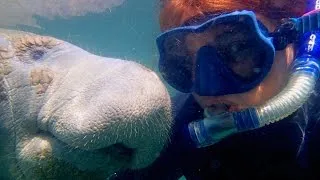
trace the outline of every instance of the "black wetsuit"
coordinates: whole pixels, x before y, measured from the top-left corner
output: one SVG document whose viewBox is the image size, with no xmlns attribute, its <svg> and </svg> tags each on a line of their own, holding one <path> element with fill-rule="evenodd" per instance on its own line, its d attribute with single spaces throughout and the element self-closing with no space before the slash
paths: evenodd
<svg viewBox="0 0 320 180">
<path fill-rule="evenodd" d="M 178 179 L 182 174 L 188 179 L 275 179 L 320 179 L 320 125 L 318 121 L 320 117 L 320 88 L 319 83 L 316 89 L 306 104 L 289 117 L 271 125 L 262 128 L 233 135 L 210 147 L 199 149 L 191 148 L 187 139 L 182 131 L 184 126 L 189 122 L 202 118 L 203 112 L 192 96 L 185 94 L 177 96 L 173 100 L 175 116 L 175 123 L 173 136 L 169 147 L 165 149 L 160 158 L 150 167 L 140 171 L 120 173 L 116 179 L 142 179 L 153 180 Z"/>
</svg>

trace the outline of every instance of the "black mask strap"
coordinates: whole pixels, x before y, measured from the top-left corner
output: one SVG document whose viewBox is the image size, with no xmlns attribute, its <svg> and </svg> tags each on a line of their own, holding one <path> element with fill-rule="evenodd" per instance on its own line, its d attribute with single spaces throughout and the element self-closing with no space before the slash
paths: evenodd
<svg viewBox="0 0 320 180">
<path fill-rule="evenodd" d="M 320 29 L 320 12 L 316 12 L 318 13 L 311 13 L 313 14 L 303 16 L 299 18 L 289 18 L 283 19 L 281 25 L 277 27 L 275 31 L 269 34 L 269 36 L 273 37 L 273 42 L 274 46 L 277 51 L 285 49 L 288 44 L 295 43 L 299 43 L 299 41 L 302 35 L 307 32 L 311 31 L 318 30 Z"/>
<path fill-rule="evenodd" d="M 299 38 L 299 35 L 297 27 L 298 22 L 297 24 L 298 19 L 290 18 L 286 18 L 288 19 L 282 19 L 282 23 L 276 28 L 274 32 L 270 33 L 269 36 L 273 37 L 273 44 L 275 48 L 276 51 L 279 51 L 285 49 L 287 45 L 291 43 L 295 43 Z"/>
</svg>

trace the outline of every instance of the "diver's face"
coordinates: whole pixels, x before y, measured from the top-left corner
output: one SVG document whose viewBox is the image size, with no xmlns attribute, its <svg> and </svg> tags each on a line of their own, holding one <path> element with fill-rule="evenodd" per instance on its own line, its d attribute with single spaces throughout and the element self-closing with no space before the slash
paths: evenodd
<svg viewBox="0 0 320 180">
<path fill-rule="evenodd" d="M 232 94 L 221 96 L 200 96 L 194 92 L 192 93 L 199 104 L 203 108 L 220 109 L 231 111 L 236 111 L 250 107 L 260 105 L 264 103 L 271 98 L 280 92 L 280 91 L 286 84 L 289 72 L 289 67 L 294 57 L 294 51 L 292 46 L 288 46 L 285 50 L 281 51 L 276 51 L 274 62 L 269 73 L 265 79 L 256 87 L 247 92 L 242 93 L 238 94 Z M 212 36 L 215 33 L 220 32 L 222 30 L 212 29 L 210 33 L 205 33 L 196 35 L 192 35 L 188 36 L 186 40 L 188 45 L 188 49 L 191 55 L 195 57 L 196 50 L 207 44 L 214 43 L 217 41 L 212 37 L 218 37 L 216 35 Z M 255 69 L 254 64 L 249 57 L 244 57 L 238 56 L 244 58 L 249 58 L 244 61 L 238 61 L 243 63 L 236 63 L 231 67 L 233 71 L 242 76 L 249 76 Z M 274 25 L 266 18 L 258 14 L 257 19 L 261 21 L 268 29 L 270 31 L 274 31 Z M 229 28 L 227 27 L 220 27 L 223 28 Z"/>
</svg>

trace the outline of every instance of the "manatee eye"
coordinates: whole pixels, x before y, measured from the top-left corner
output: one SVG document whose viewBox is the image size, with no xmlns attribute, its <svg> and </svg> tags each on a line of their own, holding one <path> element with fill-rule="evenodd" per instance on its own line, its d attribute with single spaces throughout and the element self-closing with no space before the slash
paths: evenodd
<svg viewBox="0 0 320 180">
<path fill-rule="evenodd" d="M 41 59 L 44 55 L 46 53 L 42 50 L 35 50 L 31 52 L 31 55 L 32 59 L 37 60 Z"/>
</svg>

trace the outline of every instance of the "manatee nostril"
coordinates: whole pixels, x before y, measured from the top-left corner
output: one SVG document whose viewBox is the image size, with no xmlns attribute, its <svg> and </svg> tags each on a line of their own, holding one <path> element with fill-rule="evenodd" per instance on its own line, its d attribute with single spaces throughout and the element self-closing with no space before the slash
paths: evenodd
<svg viewBox="0 0 320 180">
<path fill-rule="evenodd" d="M 102 153 L 104 153 L 120 161 L 124 161 L 129 162 L 131 161 L 135 151 L 134 149 L 126 147 L 126 146 L 120 143 L 116 143 L 118 144 L 114 144 L 105 148 L 99 149 L 98 151 Z"/>
</svg>

